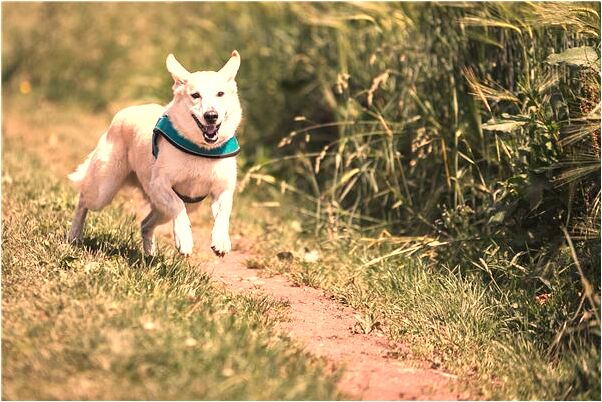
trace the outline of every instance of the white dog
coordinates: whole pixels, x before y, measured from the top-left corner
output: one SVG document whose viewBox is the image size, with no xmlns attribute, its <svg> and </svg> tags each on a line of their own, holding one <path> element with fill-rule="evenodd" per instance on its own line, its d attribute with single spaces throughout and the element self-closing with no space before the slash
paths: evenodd
<svg viewBox="0 0 602 402">
<path fill-rule="evenodd" d="M 240 57 L 237 51 L 233 51 L 230 59 L 219 72 L 208 71 L 189 73 L 170 53 L 165 63 L 174 80 L 172 101 L 165 107 L 154 104 L 129 107 L 118 112 L 106 133 L 102 135 L 95 149 L 69 177 L 80 189 L 79 201 L 67 240 L 72 242 L 81 238 L 88 210 L 99 210 L 108 204 L 127 179 L 140 187 L 153 208 L 141 223 L 141 229 L 144 253 L 155 254 L 154 230 L 157 226 L 172 220 L 175 243 L 180 253 L 187 255 L 192 253 L 193 243 L 190 221 L 187 212 L 195 208 L 204 197 L 211 196 L 214 221 L 210 246 L 219 257 L 230 251 L 229 222 L 236 183 L 236 155 L 239 149 L 235 134 L 242 116 L 235 78 L 240 65 Z"/>
</svg>

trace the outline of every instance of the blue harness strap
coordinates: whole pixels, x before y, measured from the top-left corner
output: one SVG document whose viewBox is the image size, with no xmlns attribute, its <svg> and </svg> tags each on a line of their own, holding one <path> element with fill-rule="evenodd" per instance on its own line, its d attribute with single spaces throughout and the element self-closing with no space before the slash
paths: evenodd
<svg viewBox="0 0 602 402">
<path fill-rule="evenodd" d="M 219 147 L 210 149 L 206 149 L 199 146 L 180 134 L 173 126 L 167 115 L 163 115 L 158 120 L 153 130 L 152 143 L 152 153 L 154 158 L 157 159 L 159 151 L 158 140 L 161 135 L 164 138 L 172 145 L 181 151 L 196 156 L 215 159 L 232 157 L 237 155 L 240 151 L 240 147 L 235 135 Z M 186 203 L 195 203 L 200 202 L 206 198 L 206 195 L 197 197 L 190 197 L 181 194 L 172 188 L 176 195 Z"/>
<path fill-rule="evenodd" d="M 183 152 L 197 156 L 202 157 L 219 159 L 235 156 L 240 152 L 240 147 L 238 142 L 236 136 L 231 137 L 228 141 L 218 147 L 209 149 L 203 148 L 194 143 L 179 133 L 173 126 L 167 115 L 163 115 L 158 120 L 153 131 L 152 146 L 152 153 L 156 160 L 159 152 L 158 143 L 158 137 L 162 136 L 175 147 Z"/>
</svg>

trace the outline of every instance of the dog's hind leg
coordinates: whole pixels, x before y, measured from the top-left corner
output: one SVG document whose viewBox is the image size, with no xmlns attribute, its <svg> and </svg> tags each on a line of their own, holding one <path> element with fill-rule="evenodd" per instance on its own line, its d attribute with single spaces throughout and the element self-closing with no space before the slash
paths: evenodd
<svg viewBox="0 0 602 402">
<path fill-rule="evenodd" d="M 155 255 L 156 251 L 156 245 L 154 233 L 155 228 L 160 225 L 168 222 L 171 219 L 154 208 L 152 208 L 149 214 L 145 217 L 141 223 L 141 231 L 143 246 L 144 253 L 148 255 Z"/>
<path fill-rule="evenodd" d="M 75 213 L 70 230 L 67 236 L 67 240 L 69 243 L 81 240 L 83 234 L 83 230 L 88 209 L 82 205 L 81 197 L 75 212 Z"/>
<path fill-rule="evenodd" d="M 112 125 L 106 133 L 102 135 L 95 149 L 85 162 L 70 176 L 80 188 L 80 200 L 87 209 L 94 210 L 99 210 L 109 204 L 122 185 L 131 171 L 128 161 L 126 144 L 120 125 Z"/>
<path fill-rule="evenodd" d="M 99 210 L 111 202 L 114 196 L 121 187 L 130 172 L 127 156 L 127 150 L 118 128 L 111 127 L 108 132 L 102 135 L 95 149 L 79 167 L 69 177 L 80 189 L 79 199 L 72 225 L 67 237 L 69 243 L 82 238 L 85 220 L 88 210 Z"/>
</svg>

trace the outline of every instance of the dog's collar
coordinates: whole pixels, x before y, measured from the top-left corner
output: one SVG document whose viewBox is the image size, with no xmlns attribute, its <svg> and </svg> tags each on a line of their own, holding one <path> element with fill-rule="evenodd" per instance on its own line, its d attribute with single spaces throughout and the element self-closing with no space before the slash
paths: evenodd
<svg viewBox="0 0 602 402">
<path fill-rule="evenodd" d="M 200 147 L 179 133 L 173 126 L 166 113 L 159 118 L 153 130 L 152 145 L 152 154 L 156 160 L 159 152 L 158 143 L 159 136 L 162 136 L 174 146 L 183 152 L 201 157 L 212 158 L 227 158 L 237 155 L 240 151 L 240 147 L 238 142 L 236 136 L 232 137 L 219 147 L 208 149 Z"/>
</svg>

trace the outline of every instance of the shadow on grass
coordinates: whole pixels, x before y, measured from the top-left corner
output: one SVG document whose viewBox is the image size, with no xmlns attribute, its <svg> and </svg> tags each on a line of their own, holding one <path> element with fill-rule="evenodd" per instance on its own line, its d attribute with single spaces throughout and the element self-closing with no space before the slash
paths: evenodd
<svg viewBox="0 0 602 402">
<path fill-rule="evenodd" d="M 86 251 L 96 255 L 102 254 L 108 257 L 120 257 L 126 259 L 130 267 L 137 268 L 150 268 L 168 263 L 164 255 L 160 253 L 155 256 L 149 256 L 144 254 L 138 246 L 134 246 L 131 241 L 125 240 L 110 233 L 104 233 L 96 236 L 87 236 L 75 245 Z"/>
<path fill-rule="evenodd" d="M 124 259 L 130 268 L 134 268 L 140 273 L 145 271 L 152 270 L 153 274 L 161 278 L 177 281 L 181 279 L 184 272 L 191 274 L 199 279 L 210 281 L 210 275 L 204 272 L 199 272 L 198 266 L 191 266 L 187 260 L 179 255 L 168 252 L 163 252 L 159 250 L 155 256 L 148 256 L 143 253 L 141 247 L 132 237 L 126 238 L 122 232 L 91 233 L 84 237 L 80 242 L 76 243 L 76 247 L 96 256 L 103 256 L 109 258 L 113 258 Z"/>
<path fill-rule="evenodd" d="M 85 251 L 97 256 L 102 255 L 109 258 L 122 258 L 126 260 L 129 267 L 137 269 L 140 273 L 144 270 L 152 270 L 153 274 L 161 278 L 177 281 L 181 279 L 183 271 L 190 271 L 190 267 L 184 258 L 168 253 L 159 252 L 154 256 L 149 256 L 144 254 L 139 246 L 132 243 L 136 243 L 130 239 L 123 239 L 122 236 L 111 233 L 103 233 L 96 236 L 86 236 L 77 246 Z M 206 273 L 201 273 L 201 276 L 196 278 L 206 281 L 210 281 L 210 275 Z M 191 268 L 198 274 L 198 270 L 194 267 Z"/>
</svg>

